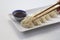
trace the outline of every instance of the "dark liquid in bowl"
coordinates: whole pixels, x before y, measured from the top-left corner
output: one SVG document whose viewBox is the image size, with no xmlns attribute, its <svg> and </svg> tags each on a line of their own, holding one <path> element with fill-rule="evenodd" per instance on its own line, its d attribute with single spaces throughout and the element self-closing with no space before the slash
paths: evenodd
<svg viewBox="0 0 60 40">
<path fill-rule="evenodd" d="M 22 10 L 15 10 L 14 12 L 13 10 L 13 14 L 12 12 L 13 16 L 17 19 L 16 20 L 20 21 L 25 18 L 23 17 L 26 17 L 26 12 Z"/>
</svg>

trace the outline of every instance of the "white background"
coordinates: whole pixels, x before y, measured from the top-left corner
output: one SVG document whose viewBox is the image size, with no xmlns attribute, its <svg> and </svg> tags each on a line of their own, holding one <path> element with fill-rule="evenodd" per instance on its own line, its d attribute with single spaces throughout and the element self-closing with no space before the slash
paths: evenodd
<svg viewBox="0 0 60 40">
<path fill-rule="evenodd" d="M 43 27 L 45 28 L 41 28 L 34 30 L 28 32 L 22 33 L 17 30 L 14 25 L 10 25 L 12 24 L 10 23 L 8 14 L 11 13 L 13 13 L 11 12 L 17 9 L 28 10 L 33 8 L 42 7 L 43 6 L 50 5 L 56 2 L 58 0 L 0 0 L 0 40 L 60 40 L 60 23 L 54 25 Z"/>
</svg>

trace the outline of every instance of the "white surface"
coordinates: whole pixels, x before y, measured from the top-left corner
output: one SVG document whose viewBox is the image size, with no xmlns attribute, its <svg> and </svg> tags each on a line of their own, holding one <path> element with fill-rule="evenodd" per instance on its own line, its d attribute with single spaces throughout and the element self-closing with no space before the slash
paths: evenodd
<svg viewBox="0 0 60 40">
<path fill-rule="evenodd" d="M 41 5 L 45 5 L 46 4 L 47 5 L 55 1 L 56 0 L 44 0 L 46 1 L 42 0 L 0 0 L 0 40 L 60 40 L 60 23 L 53 25 L 42 28 L 37 29 L 33 31 L 33 30 L 28 32 L 22 33 L 19 32 L 14 26 L 13 24 L 13 26 L 9 24 L 11 23 L 7 20 L 9 19 L 8 14 L 12 12 L 13 10 L 18 9 L 22 9 L 27 10 L 31 8 L 35 8 L 41 6 Z M 40 5 L 40 3 L 41 3 L 41 4 Z"/>
</svg>

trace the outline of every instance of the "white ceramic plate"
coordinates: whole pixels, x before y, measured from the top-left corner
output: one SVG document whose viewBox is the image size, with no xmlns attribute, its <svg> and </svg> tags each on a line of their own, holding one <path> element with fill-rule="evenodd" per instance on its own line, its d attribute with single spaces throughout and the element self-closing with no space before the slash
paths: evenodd
<svg viewBox="0 0 60 40">
<path fill-rule="evenodd" d="M 42 27 L 53 24 L 60 22 L 60 15 L 59 15 L 55 18 L 53 18 L 48 21 L 45 22 L 47 23 L 42 23 L 41 25 L 33 27 L 34 28 L 25 28 L 20 25 L 20 23 L 18 23 L 15 19 L 12 14 L 9 14 L 9 15 L 11 19 L 10 20 L 20 32 L 23 32 L 35 29 L 41 27 Z M 50 6 L 45 6 L 47 7 L 37 8 L 29 10 L 26 11 L 28 15 L 33 14 L 31 13 L 35 13 L 35 12 L 40 10 L 41 11 L 46 8 Z"/>
</svg>

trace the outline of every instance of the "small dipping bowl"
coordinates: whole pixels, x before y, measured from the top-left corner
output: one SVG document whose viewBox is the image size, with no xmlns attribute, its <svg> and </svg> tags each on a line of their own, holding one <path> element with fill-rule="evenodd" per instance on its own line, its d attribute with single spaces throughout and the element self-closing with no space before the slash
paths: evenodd
<svg viewBox="0 0 60 40">
<path fill-rule="evenodd" d="M 22 10 L 15 10 L 15 12 L 14 10 L 12 14 L 18 22 L 19 21 L 20 21 L 24 19 L 25 16 L 26 18 L 27 13 L 26 15 L 26 11 Z"/>
</svg>

